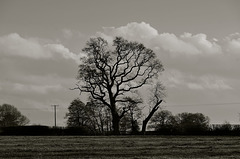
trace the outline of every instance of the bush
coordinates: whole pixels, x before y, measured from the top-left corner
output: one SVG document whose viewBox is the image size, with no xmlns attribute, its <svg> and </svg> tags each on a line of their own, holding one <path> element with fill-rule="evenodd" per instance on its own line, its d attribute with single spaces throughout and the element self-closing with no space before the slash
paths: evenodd
<svg viewBox="0 0 240 159">
<path fill-rule="evenodd" d="M 33 135 L 31 136 L 40 135 L 50 135 L 51 133 L 50 128 L 46 126 L 16 126 L 12 127 L 2 127 L 1 129 L 1 133 L 0 135 Z"/>
<path fill-rule="evenodd" d="M 93 134 L 88 128 L 84 127 L 69 127 L 65 128 L 61 127 L 56 127 L 40 126 L 36 125 L 38 126 L 32 125 L 34 126 L 23 126 L 5 127 L 1 127 L 0 130 L 0 135 L 9 136 L 9 135 L 12 136 L 12 135 L 17 136 L 44 136 L 61 135 L 100 135 L 98 134 Z"/>
</svg>

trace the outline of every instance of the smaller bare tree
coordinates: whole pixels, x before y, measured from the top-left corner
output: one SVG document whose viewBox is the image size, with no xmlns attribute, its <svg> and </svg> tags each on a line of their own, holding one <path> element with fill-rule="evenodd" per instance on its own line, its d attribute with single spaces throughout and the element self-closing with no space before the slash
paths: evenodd
<svg viewBox="0 0 240 159">
<path fill-rule="evenodd" d="M 143 120 L 142 127 L 142 134 L 145 134 L 147 126 L 147 125 L 149 121 L 157 110 L 160 108 L 160 104 L 161 104 L 164 98 L 165 96 L 166 98 L 165 87 L 159 82 L 157 82 L 153 87 L 153 89 L 151 91 L 151 95 L 149 101 L 150 105 L 149 106 L 149 113 L 145 119 Z"/>
<path fill-rule="evenodd" d="M 131 131 L 131 133 L 135 134 L 136 133 L 140 130 L 138 130 L 139 128 L 138 123 L 138 119 L 140 119 L 142 115 L 142 108 L 138 105 L 142 103 L 143 103 L 142 99 L 138 97 L 126 97 L 123 103 L 122 103 L 124 106 L 124 110 L 128 112 L 126 112 L 126 117 L 130 119 Z M 125 119 L 124 119 L 125 121 L 127 120 Z"/>
</svg>

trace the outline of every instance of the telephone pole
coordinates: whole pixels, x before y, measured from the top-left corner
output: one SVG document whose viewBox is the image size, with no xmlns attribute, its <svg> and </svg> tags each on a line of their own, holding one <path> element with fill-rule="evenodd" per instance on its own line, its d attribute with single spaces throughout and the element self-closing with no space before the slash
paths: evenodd
<svg viewBox="0 0 240 159">
<path fill-rule="evenodd" d="M 56 107 L 60 105 L 52 105 L 54 108 L 54 118 L 55 128 L 57 126 L 56 121 L 57 123 L 57 119 L 56 114 L 57 116 L 56 111 Z"/>
</svg>

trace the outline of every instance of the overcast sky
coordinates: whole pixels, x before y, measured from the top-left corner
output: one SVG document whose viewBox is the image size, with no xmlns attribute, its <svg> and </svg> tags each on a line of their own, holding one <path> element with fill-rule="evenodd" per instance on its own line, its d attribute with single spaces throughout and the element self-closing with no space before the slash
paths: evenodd
<svg viewBox="0 0 240 159">
<path fill-rule="evenodd" d="M 167 97 L 163 107 L 175 113 L 185 112 L 202 113 L 210 117 L 212 123 L 222 123 L 226 121 L 239 124 L 240 101 L 240 0 L 126 0 L 25 0 L 0 0 L 0 104 L 7 103 L 15 106 L 30 119 L 31 124 L 53 125 L 53 111 L 52 104 L 59 104 L 58 111 L 58 125 L 65 125 L 64 115 L 70 102 L 75 98 L 79 97 L 85 100 L 83 96 L 79 96 L 79 92 L 68 90 L 75 86 L 79 60 L 82 55 L 81 50 L 90 36 L 101 36 L 110 41 L 116 36 L 122 36 L 127 39 L 137 41 L 154 50 L 166 69 L 160 77 L 167 89 Z"/>
</svg>

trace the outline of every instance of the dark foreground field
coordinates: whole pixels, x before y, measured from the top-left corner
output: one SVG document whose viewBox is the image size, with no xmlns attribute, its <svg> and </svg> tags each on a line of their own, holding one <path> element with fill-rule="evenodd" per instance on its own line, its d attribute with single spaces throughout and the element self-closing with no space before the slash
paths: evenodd
<svg viewBox="0 0 240 159">
<path fill-rule="evenodd" d="M 135 159 L 140 158 L 149 159 L 168 158 L 172 159 L 179 158 L 203 158 L 207 159 L 230 158 L 240 158 L 240 137 L 190 137 L 176 136 L 172 137 L 168 136 L 164 137 L 156 136 L 122 136 L 118 137 L 112 136 L 96 137 L 52 136 L 47 137 L 41 136 L 0 136 L 0 158 L 52 158 L 91 158 L 95 159 L 99 158 L 108 159 L 128 158 Z"/>
</svg>

